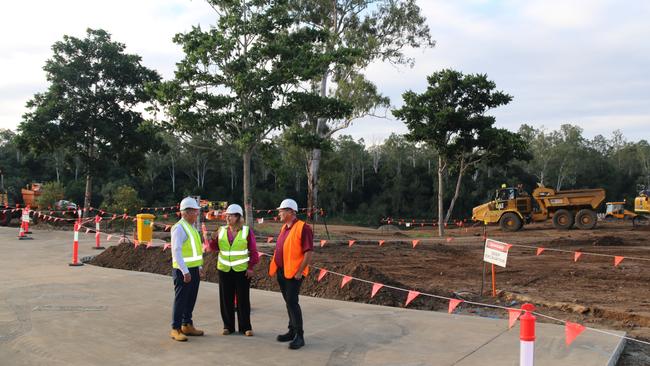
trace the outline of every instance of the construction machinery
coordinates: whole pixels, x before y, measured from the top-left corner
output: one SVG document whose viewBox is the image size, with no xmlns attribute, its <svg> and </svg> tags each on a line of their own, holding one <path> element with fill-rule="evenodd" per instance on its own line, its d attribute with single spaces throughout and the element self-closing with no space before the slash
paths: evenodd
<svg viewBox="0 0 650 366">
<path fill-rule="evenodd" d="M 605 220 L 619 219 L 622 220 L 633 220 L 637 215 L 636 213 L 625 209 L 626 201 L 620 202 L 606 202 Z"/>
<path fill-rule="evenodd" d="M 605 200 L 606 193 L 604 189 L 585 189 L 557 191 L 538 183 L 538 187 L 533 190 L 532 195 L 528 194 L 521 186 L 515 187 L 506 187 L 496 190 L 495 199 L 474 208 L 472 220 L 481 221 L 487 224 L 499 224 L 504 231 L 516 231 L 521 229 L 525 224 L 533 222 L 541 222 L 551 219 L 555 228 L 566 230 L 575 226 L 580 229 L 592 229 L 596 226 L 597 220 L 596 210 Z"/>
<path fill-rule="evenodd" d="M 639 194 L 635 199 L 635 203 L 634 207 L 636 216 L 633 219 L 633 226 L 644 225 L 650 225 L 650 191 L 644 187 L 641 190 Z"/>
</svg>

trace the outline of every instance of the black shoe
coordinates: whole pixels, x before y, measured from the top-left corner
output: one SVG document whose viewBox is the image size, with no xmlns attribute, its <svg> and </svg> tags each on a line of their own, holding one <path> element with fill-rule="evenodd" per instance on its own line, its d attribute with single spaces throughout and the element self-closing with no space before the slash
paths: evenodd
<svg viewBox="0 0 650 366">
<path fill-rule="evenodd" d="M 295 337 L 296 335 L 294 331 L 293 330 L 289 330 L 287 333 L 280 335 L 279 334 L 276 338 L 278 342 L 287 342 L 292 341 Z"/>
<path fill-rule="evenodd" d="M 303 335 L 299 334 L 297 334 L 293 340 L 289 345 L 289 348 L 292 349 L 298 349 L 304 346 L 305 344 L 304 340 Z"/>
</svg>

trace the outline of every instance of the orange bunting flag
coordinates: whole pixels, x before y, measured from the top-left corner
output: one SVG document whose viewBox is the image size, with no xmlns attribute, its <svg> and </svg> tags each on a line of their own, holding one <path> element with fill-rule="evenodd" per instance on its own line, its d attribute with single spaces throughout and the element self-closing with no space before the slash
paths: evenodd
<svg viewBox="0 0 650 366">
<path fill-rule="evenodd" d="M 164 251 L 172 246 L 171 245 L 170 243 L 165 243 L 163 247 L 163 251 Z"/>
<path fill-rule="evenodd" d="M 379 246 L 383 246 L 383 245 L 385 242 L 385 240 L 379 240 Z"/>
<path fill-rule="evenodd" d="M 614 261 L 614 265 L 617 266 L 621 263 L 624 258 L 623 256 L 615 256 Z"/>
<path fill-rule="evenodd" d="M 512 328 L 521 314 L 522 312 L 522 310 L 518 309 L 508 309 L 509 317 L 509 329 Z"/>
<path fill-rule="evenodd" d="M 112 237 L 112 235 L 108 235 L 106 239 L 108 241 L 110 241 Z"/>
<path fill-rule="evenodd" d="M 582 252 L 577 251 L 575 252 L 574 253 L 574 262 L 577 262 L 580 257 L 581 257 L 582 253 Z"/>
<path fill-rule="evenodd" d="M 325 275 L 326 275 L 328 271 L 325 269 L 320 269 L 319 275 L 318 276 L 317 281 L 320 282 Z"/>
<path fill-rule="evenodd" d="M 416 297 L 420 295 L 420 292 L 411 290 L 408 293 L 407 299 L 405 304 L 404 307 L 408 306 L 408 304 L 412 302 Z"/>
<path fill-rule="evenodd" d="M 154 245 L 153 244 L 150 240 L 148 243 L 147 241 L 146 248 L 150 248 Z"/>
<path fill-rule="evenodd" d="M 458 305 L 463 302 L 463 300 L 455 299 L 450 299 L 449 302 L 448 309 L 448 313 L 451 314 Z"/>
<path fill-rule="evenodd" d="M 565 327 L 565 341 L 567 346 L 571 345 L 572 343 L 577 337 L 579 335 L 586 329 L 585 326 L 576 323 L 568 322 L 567 320 Z"/>
<path fill-rule="evenodd" d="M 414 248 L 419 244 L 420 240 L 412 240 L 412 247 Z"/>
<path fill-rule="evenodd" d="M 268 238 L 267 236 L 267 243 L 271 243 L 272 242 L 274 238 L 273 236 L 269 236 Z"/>
<path fill-rule="evenodd" d="M 320 246 L 323 247 L 324 247 L 327 242 L 327 240 L 321 240 L 320 242 Z"/>
<path fill-rule="evenodd" d="M 376 294 L 384 285 L 379 283 L 373 283 L 373 285 L 371 293 L 371 298 L 373 298 Z"/>
<path fill-rule="evenodd" d="M 171 227 L 170 225 L 165 225 L 164 230 L 164 231 L 168 231 Z"/>
<path fill-rule="evenodd" d="M 537 256 L 541 255 L 545 250 L 546 249 L 542 247 L 538 247 L 536 253 Z"/>
<path fill-rule="evenodd" d="M 355 242 L 355 240 L 349 240 L 349 247 L 351 247 Z"/>
<path fill-rule="evenodd" d="M 345 275 L 347 276 L 343 276 L 341 283 L 341 288 L 343 288 L 346 284 L 352 280 L 352 277 Z"/>
<path fill-rule="evenodd" d="M 87 228 L 85 233 L 88 234 L 90 231 L 91 230 Z"/>
<path fill-rule="evenodd" d="M 453 241 L 453 237 L 447 237 L 446 240 L 446 242 L 450 242 Z"/>
<path fill-rule="evenodd" d="M 139 244 L 139 241 L 138 240 L 134 240 L 134 247 L 137 248 Z"/>
</svg>

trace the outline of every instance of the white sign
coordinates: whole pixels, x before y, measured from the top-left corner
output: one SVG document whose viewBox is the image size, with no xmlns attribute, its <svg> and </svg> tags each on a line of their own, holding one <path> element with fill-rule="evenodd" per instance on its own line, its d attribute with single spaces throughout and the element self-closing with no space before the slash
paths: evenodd
<svg viewBox="0 0 650 366">
<path fill-rule="evenodd" d="M 484 262 L 491 263 L 505 268 L 506 266 L 508 251 L 511 245 L 505 243 L 490 239 L 486 239 L 485 243 L 484 258 Z"/>
</svg>

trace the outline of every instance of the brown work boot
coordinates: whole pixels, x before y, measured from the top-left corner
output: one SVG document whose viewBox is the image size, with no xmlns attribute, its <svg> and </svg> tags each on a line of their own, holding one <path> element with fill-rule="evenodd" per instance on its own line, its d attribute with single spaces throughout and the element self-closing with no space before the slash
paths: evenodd
<svg viewBox="0 0 650 366">
<path fill-rule="evenodd" d="M 201 330 L 197 329 L 191 324 L 183 324 L 181 328 L 182 333 L 188 336 L 203 336 L 204 334 L 205 333 Z"/>
<path fill-rule="evenodd" d="M 188 338 L 182 333 L 180 329 L 172 329 L 170 335 L 174 340 L 184 342 L 188 340 Z"/>
</svg>

